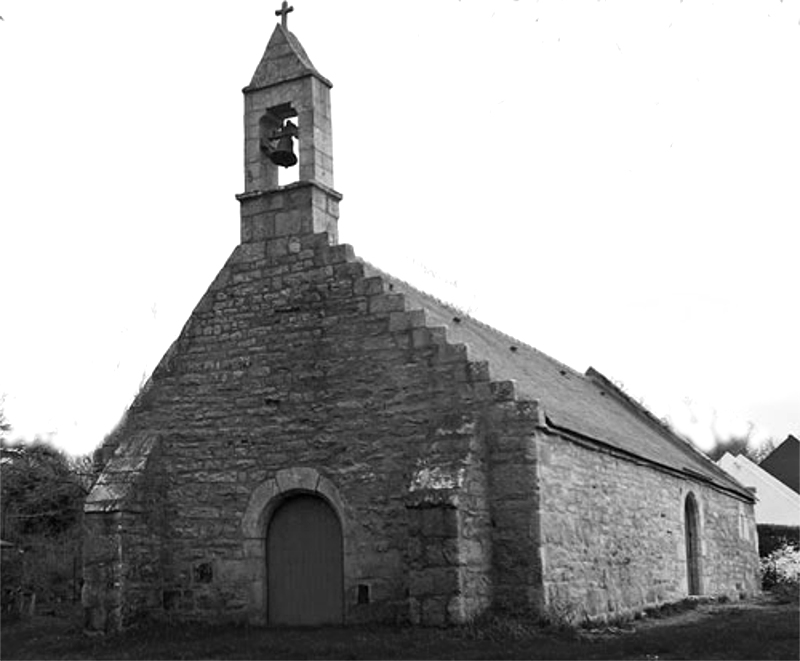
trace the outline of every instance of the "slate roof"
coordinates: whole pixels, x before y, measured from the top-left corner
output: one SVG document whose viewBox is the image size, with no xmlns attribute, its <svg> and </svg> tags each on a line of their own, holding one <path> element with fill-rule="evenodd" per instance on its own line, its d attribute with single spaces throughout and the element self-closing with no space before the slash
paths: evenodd
<svg viewBox="0 0 800 661">
<path fill-rule="evenodd" d="M 760 467 L 774 476 L 794 491 L 800 494 L 800 440 L 790 434 L 785 440 L 760 462 Z"/>
<path fill-rule="evenodd" d="M 800 495 L 787 486 L 782 482 L 743 455 L 734 456 L 726 452 L 716 463 L 744 485 L 755 489 L 755 495 L 758 500 L 755 507 L 756 523 L 796 526 L 800 523 Z"/>
<path fill-rule="evenodd" d="M 331 83 L 317 71 L 297 38 L 280 24 L 277 24 L 249 85 L 244 89 L 249 90 L 276 84 L 308 75 L 314 75 L 332 88 Z"/>
<path fill-rule="evenodd" d="M 395 293 L 404 293 L 410 309 L 421 309 L 426 311 L 428 326 L 446 326 L 448 341 L 467 345 L 470 360 L 487 360 L 493 380 L 515 380 L 518 395 L 525 399 L 537 400 L 543 405 L 548 424 L 682 473 L 736 493 L 752 502 L 752 494 L 704 455 L 670 430 L 641 405 L 632 400 L 592 367 L 583 374 L 523 343 L 474 319 L 452 307 L 361 260 L 368 275 L 380 275 L 391 284 Z"/>
</svg>

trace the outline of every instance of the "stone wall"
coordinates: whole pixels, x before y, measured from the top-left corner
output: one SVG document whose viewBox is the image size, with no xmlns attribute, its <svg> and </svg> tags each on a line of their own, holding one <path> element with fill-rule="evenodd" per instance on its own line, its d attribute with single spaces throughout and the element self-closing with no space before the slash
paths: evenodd
<svg viewBox="0 0 800 661">
<path fill-rule="evenodd" d="M 116 628 L 143 616 L 266 622 L 265 536 L 269 515 L 281 498 L 296 490 L 316 493 L 330 502 L 342 523 L 345 621 L 413 621 L 435 625 L 468 620 L 490 607 L 517 612 L 544 611 L 571 619 L 621 614 L 687 594 L 682 504 L 690 487 L 700 505 L 703 589 L 707 593 L 754 592 L 757 560 L 751 506 L 701 484 L 598 450 L 599 445 L 552 434 L 536 401 L 518 401 L 513 382 L 491 380 L 487 363 L 471 360 L 465 346 L 448 342 L 445 328 L 428 326 L 424 311 L 413 310 L 382 276 L 369 276 L 348 245 L 333 245 L 327 233 L 285 234 L 282 228 L 256 241 L 262 210 L 256 211 L 248 240 L 234 251 L 128 413 L 124 427 L 97 456 L 108 460 L 100 485 L 89 498 L 99 517 L 87 557 L 99 559 L 87 569 L 87 598 L 106 619 L 98 628 Z M 111 532 L 100 522 L 112 515 L 122 517 Z"/>
<path fill-rule="evenodd" d="M 553 616 L 573 620 L 614 617 L 638 612 L 647 606 L 685 598 L 688 594 L 684 516 L 685 499 L 690 491 L 699 503 L 701 594 L 737 596 L 758 592 L 758 563 L 752 505 L 708 486 L 602 450 L 592 444 L 542 431 L 538 438 L 538 473 L 540 482 L 543 585 L 548 610 Z"/>
<path fill-rule="evenodd" d="M 144 588 L 129 593 L 131 618 L 136 611 L 190 618 L 230 618 L 263 621 L 264 587 L 257 552 L 248 552 L 241 525 L 251 495 L 280 471 L 309 466 L 331 481 L 341 496 L 345 563 L 345 610 L 348 621 L 408 619 L 410 601 L 408 535 L 420 529 L 407 505 L 409 495 L 424 476 L 448 479 L 461 498 L 455 517 L 459 532 L 455 576 L 445 615 L 430 615 L 431 622 L 464 620 L 488 606 L 491 599 L 489 573 L 491 550 L 485 439 L 491 436 L 495 454 L 502 456 L 506 416 L 488 413 L 513 398 L 513 386 L 490 381 L 486 364 L 469 361 L 465 346 L 447 344 L 444 328 L 427 328 L 422 311 L 406 311 L 404 297 L 391 292 L 381 277 L 367 277 L 348 245 L 330 245 L 327 234 L 315 234 L 238 246 L 127 416 L 126 427 L 115 442 L 143 433 L 158 436 L 164 498 L 159 503 L 167 522 L 161 543 L 151 545 L 151 557 L 143 558 L 143 545 L 124 550 L 128 577 L 142 578 L 142 565 L 158 566 L 159 597 Z M 508 538 L 517 537 L 504 522 L 502 504 L 493 513 Z M 508 470 L 519 455 L 517 448 L 506 455 Z M 368 604 L 358 598 L 365 585 L 368 589 Z"/>
<path fill-rule="evenodd" d="M 81 601 L 84 611 L 84 626 L 91 631 L 103 632 L 117 630 L 123 622 L 121 605 L 122 597 L 120 539 L 119 532 L 122 513 L 104 512 L 86 513 L 84 521 L 83 584 L 81 594 Z"/>
</svg>

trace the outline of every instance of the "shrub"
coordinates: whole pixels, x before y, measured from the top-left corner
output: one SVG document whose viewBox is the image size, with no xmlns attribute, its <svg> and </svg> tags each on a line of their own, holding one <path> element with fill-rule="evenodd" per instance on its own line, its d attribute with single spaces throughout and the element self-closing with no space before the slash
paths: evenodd
<svg viewBox="0 0 800 661">
<path fill-rule="evenodd" d="M 800 590 L 800 547 L 790 543 L 785 543 L 761 561 L 762 588 L 789 596 L 795 596 Z"/>
</svg>

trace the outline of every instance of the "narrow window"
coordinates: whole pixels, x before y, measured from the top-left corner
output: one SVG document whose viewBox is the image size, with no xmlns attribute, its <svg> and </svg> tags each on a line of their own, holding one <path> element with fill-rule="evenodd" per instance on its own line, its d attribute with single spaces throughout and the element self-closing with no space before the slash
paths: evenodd
<svg viewBox="0 0 800 661">
<path fill-rule="evenodd" d="M 685 503 L 685 533 L 688 591 L 689 595 L 697 595 L 701 594 L 700 576 L 701 578 L 700 557 L 699 519 L 697 503 L 694 495 L 691 493 L 687 495 Z"/>
</svg>

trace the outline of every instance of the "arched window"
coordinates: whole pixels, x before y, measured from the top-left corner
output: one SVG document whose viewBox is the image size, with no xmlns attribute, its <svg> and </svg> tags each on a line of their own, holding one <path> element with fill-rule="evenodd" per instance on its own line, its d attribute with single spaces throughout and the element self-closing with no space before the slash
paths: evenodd
<svg viewBox="0 0 800 661">
<path fill-rule="evenodd" d="M 685 526 L 686 561 L 687 567 L 688 589 L 689 595 L 701 595 L 701 567 L 699 514 L 697 502 L 694 494 L 690 493 L 686 497 L 684 510 Z"/>
</svg>

